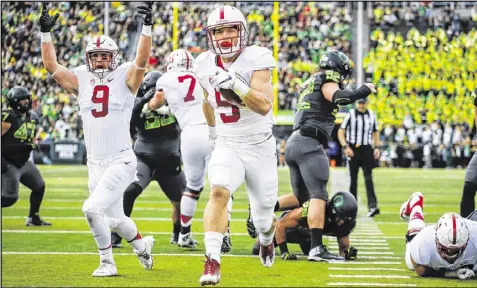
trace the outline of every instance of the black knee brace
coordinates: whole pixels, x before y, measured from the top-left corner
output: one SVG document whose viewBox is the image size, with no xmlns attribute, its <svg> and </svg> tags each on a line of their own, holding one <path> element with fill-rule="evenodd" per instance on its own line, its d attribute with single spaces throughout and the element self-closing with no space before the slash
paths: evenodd
<svg viewBox="0 0 477 288">
<path fill-rule="evenodd" d="M 194 190 L 187 187 L 186 188 L 183 194 L 183 195 L 187 196 L 196 200 L 200 200 L 199 199 L 201 191 L 202 193 L 203 187 L 198 190 Z"/>
<path fill-rule="evenodd" d="M 12 206 L 18 199 L 19 198 L 11 197 L 7 197 L 1 196 L 1 202 L 2 200 L 1 207 L 3 208 Z"/>
</svg>

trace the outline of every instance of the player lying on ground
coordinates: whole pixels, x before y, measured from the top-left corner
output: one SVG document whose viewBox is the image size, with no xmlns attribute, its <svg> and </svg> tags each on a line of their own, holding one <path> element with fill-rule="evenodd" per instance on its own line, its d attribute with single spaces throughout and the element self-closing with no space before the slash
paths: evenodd
<svg viewBox="0 0 477 288">
<path fill-rule="evenodd" d="M 401 207 L 400 214 L 401 219 L 409 221 L 406 237 L 406 245 L 405 260 L 409 269 L 414 270 L 420 277 L 438 277 L 457 278 L 463 280 L 473 278 L 477 269 L 477 211 L 473 212 L 467 219 L 462 217 L 456 213 L 450 212 L 445 214 L 439 219 L 437 223 L 426 227 L 424 220 L 423 211 L 424 195 L 420 192 L 415 192 L 411 196 Z"/>
<path fill-rule="evenodd" d="M 298 200 L 293 194 L 280 196 L 275 207 L 275 211 L 286 210 L 281 215 L 278 220 L 276 228 L 275 240 L 280 249 L 281 258 L 285 260 L 297 260 L 297 255 L 289 253 L 287 243 L 299 244 L 304 255 L 308 255 L 310 250 L 311 234 L 309 229 L 307 220 L 309 201 L 305 201 L 300 208 Z M 332 236 L 336 236 L 341 256 L 344 256 L 346 260 L 356 260 L 358 250 L 350 245 L 349 236 L 356 224 L 357 206 L 356 200 L 352 194 L 348 192 L 337 192 L 326 205 L 325 216 L 324 235 Z M 253 249 L 252 254 L 258 255 L 258 242 L 256 242 Z M 253 223 L 248 226 L 249 231 L 254 231 Z M 297 207 L 291 210 L 287 210 L 291 207 Z"/>
</svg>

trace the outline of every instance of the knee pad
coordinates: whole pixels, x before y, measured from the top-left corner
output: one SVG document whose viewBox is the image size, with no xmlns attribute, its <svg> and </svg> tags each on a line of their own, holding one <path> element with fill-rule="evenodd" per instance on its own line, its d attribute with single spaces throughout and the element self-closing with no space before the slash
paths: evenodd
<svg viewBox="0 0 477 288">
<path fill-rule="evenodd" d="M 87 213 L 88 214 L 96 214 L 100 215 L 104 214 L 104 211 L 99 207 L 93 203 L 92 203 L 90 199 L 88 198 L 84 203 L 82 208 L 82 212 L 88 217 Z"/>
<path fill-rule="evenodd" d="M 263 233 L 269 232 L 272 226 L 272 221 L 270 221 L 266 219 L 253 219 L 253 222 L 255 227 L 258 232 Z"/>
<path fill-rule="evenodd" d="M 1 198 L 2 204 L 1 202 L 1 207 L 4 208 L 12 206 L 13 204 L 17 202 L 18 198 L 16 197 L 6 197 L 2 196 Z"/>
<path fill-rule="evenodd" d="M 418 228 L 414 229 L 408 230 L 405 237 L 406 237 L 406 243 L 410 243 L 414 238 L 422 229 L 423 228 Z"/>
<path fill-rule="evenodd" d="M 184 190 L 183 196 L 186 196 L 196 200 L 199 200 L 200 196 L 201 191 L 202 193 L 203 187 L 198 190 L 194 190 L 187 187 L 186 186 L 185 192 Z"/>
<path fill-rule="evenodd" d="M 134 199 L 136 198 L 142 193 L 143 189 L 140 185 L 136 183 L 133 183 L 129 185 L 129 186 L 126 190 L 124 194 L 124 197 L 134 197 Z"/>
<path fill-rule="evenodd" d="M 42 198 L 45 192 L 45 186 L 43 183 L 43 185 L 40 189 L 34 190 L 33 189 L 32 194 L 36 196 L 41 196 Z"/>
</svg>

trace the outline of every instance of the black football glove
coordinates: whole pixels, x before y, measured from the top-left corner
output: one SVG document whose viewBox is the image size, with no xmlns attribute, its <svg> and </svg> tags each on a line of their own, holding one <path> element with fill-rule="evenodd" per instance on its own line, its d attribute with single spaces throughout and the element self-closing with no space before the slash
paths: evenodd
<svg viewBox="0 0 477 288">
<path fill-rule="evenodd" d="M 283 254 L 282 253 L 281 258 L 284 260 L 297 260 L 297 256 L 294 254 L 292 254 L 288 252 L 287 252 Z"/>
<path fill-rule="evenodd" d="M 348 260 L 356 260 L 357 258 L 357 256 L 358 250 L 352 246 L 349 249 L 345 250 L 345 259 Z"/>
<path fill-rule="evenodd" d="M 49 15 L 48 10 L 48 2 L 43 2 L 41 16 L 39 20 L 40 30 L 41 32 L 45 33 L 50 32 L 59 16 L 58 12 L 53 18 Z"/>
<path fill-rule="evenodd" d="M 153 2 L 146 2 L 147 5 L 142 5 L 137 7 L 138 10 L 137 13 L 140 14 L 143 19 L 143 24 L 146 26 L 151 26 L 152 24 L 152 6 Z"/>
</svg>

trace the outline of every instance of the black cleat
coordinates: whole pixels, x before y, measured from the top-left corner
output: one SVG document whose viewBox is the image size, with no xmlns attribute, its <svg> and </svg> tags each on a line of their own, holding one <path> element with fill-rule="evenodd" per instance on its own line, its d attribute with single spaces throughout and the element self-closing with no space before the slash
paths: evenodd
<svg viewBox="0 0 477 288">
<path fill-rule="evenodd" d="M 26 222 L 26 226 L 52 226 L 52 224 L 41 219 L 40 216 L 35 216 L 31 217 L 27 217 Z"/>
<path fill-rule="evenodd" d="M 368 213 L 367 214 L 368 217 L 374 217 L 376 215 L 380 214 L 380 212 L 379 208 L 375 207 L 377 208 L 370 208 Z"/>
<path fill-rule="evenodd" d="M 221 252 L 223 253 L 227 253 L 231 251 L 232 246 L 231 241 L 231 237 L 230 233 L 226 232 L 224 236 L 223 241 L 221 248 Z"/>
<path fill-rule="evenodd" d="M 323 261 L 327 262 L 340 261 L 344 261 L 345 259 L 344 257 L 337 255 L 328 252 L 327 247 L 323 245 L 314 248 L 310 250 L 308 258 L 309 261 Z"/>
<path fill-rule="evenodd" d="M 255 227 L 252 218 L 251 220 L 251 215 L 250 212 L 246 223 L 247 231 L 250 237 L 252 238 L 256 238 L 258 235 L 257 231 Z"/>
<path fill-rule="evenodd" d="M 122 243 L 122 237 L 120 237 L 117 233 L 113 232 L 111 234 L 111 242 L 112 248 L 121 248 L 122 246 L 121 241 Z"/>
<path fill-rule="evenodd" d="M 259 255 L 260 248 L 260 244 L 258 240 L 257 240 L 254 245 L 252 251 L 252 255 Z"/>
</svg>

